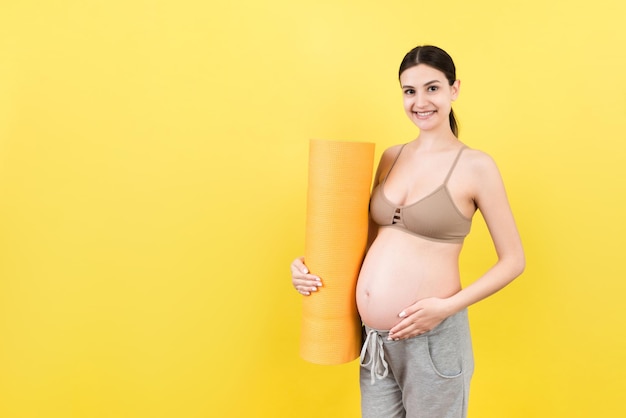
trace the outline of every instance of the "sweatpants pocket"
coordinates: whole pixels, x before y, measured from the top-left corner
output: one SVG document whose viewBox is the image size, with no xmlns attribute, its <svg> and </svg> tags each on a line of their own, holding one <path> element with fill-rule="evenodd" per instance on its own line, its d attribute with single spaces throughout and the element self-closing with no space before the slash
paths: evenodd
<svg viewBox="0 0 626 418">
<path fill-rule="evenodd" d="M 443 378 L 454 378 L 462 375 L 463 371 L 463 354 L 459 343 L 451 339 L 445 334 L 436 334 L 428 336 L 428 341 L 427 346 L 428 350 L 428 354 L 433 371 L 439 376 Z"/>
</svg>

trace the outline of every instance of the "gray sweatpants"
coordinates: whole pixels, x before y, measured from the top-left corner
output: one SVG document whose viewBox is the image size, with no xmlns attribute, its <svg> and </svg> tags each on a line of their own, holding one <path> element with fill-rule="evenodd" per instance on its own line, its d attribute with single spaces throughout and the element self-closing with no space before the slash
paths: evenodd
<svg viewBox="0 0 626 418">
<path fill-rule="evenodd" d="M 474 369 L 472 348 L 466 309 L 446 319 L 434 329 L 422 335 L 399 341 L 387 341 L 388 331 L 375 330 L 365 325 L 365 340 L 361 354 L 360 378 L 362 418 L 463 418 L 467 416 L 467 410 L 470 380 Z"/>
</svg>

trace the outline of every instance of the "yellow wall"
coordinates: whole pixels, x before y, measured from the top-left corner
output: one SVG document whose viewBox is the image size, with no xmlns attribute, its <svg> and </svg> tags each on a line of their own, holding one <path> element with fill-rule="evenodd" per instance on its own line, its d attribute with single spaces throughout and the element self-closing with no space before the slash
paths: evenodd
<svg viewBox="0 0 626 418">
<path fill-rule="evenodd" d="M 20 0 L 0 3 L 0 417 L 358 417 L 357 363 L 330 367 L 310 365 L 298 358 L 300 299 L 290 286 L 288 263 L 303 251 L 308 138 L 375 141 L 378 155 L 390 144 L 411 140 L 417 133 L 403 113 L 395 72 L 402 55 L 417 43 L 434 43 L 449 51 L 456 61 L 463 88 L 456 106 L 464 142 L 493 154 L 501 167 L 527 251 L 528 267 L 523 277 L 495 297 L 470 308 L 477 366 L 473 383 L 470 418 L 613 417 L 626 415 L 623 400 L 626 343 L 624 253 L 626 186 L 625 6 L 621 0 L 500 2 L 452 0 L 445 2 L 343 0 L 339 1 L 242 0 L 234 2 L 109 0 Z M 495 259 L 483 224 L 478 216 L 461 259 L 465 282 L 477 277 Z"/>
</svg>

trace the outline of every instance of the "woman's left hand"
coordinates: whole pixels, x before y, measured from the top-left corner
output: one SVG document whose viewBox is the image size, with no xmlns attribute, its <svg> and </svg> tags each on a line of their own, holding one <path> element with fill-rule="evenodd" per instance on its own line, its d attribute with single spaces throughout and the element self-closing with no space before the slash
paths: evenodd
<svg viewBox="0 0 626 418">
<path fill-rule="evenodd" d="M 452 313 L 446 299 L 432 297 L 420 300 L 402 311 L 398 316 L 402 319 L 389 331 L 389 339 L 396 340 L 405 339 L 420 335 L 433 329 Z"/>
</svg>

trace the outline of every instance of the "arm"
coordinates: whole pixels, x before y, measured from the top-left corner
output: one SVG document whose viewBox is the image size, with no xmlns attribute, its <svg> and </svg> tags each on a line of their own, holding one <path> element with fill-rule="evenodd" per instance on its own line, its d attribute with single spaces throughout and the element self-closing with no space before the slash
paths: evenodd
<svg viewBox="0 0 626 418">
<path fill-rule="evenodd" d="M 399 150 L 399 146 L 395 146 L 386 150 L 383 154 L 379 163 L 373 180 L 372 191 L 380 184 L 381 173 L 383 169 L 387 170 L 391 162 Z M 367 244 L 365 248 L 364 257 L 378 234 L 378 226 L 373 220 L 370 213 L 368 217 L 368 231 Z"/>
<path fill-rule="evenodd" d="M 323 285 L 321 280 L 318 276 L 311 274 L 305 264 L 304 256 L 296 258 L 291 265 L 292 284 L 299 293 L 305 296 L 311 295 L 311 292 L 315 292 Z M 374 177 L 373 188 L 375 188 L 379 183 L 381 167 L 389 167 L 390 163 L 399 150 L 399 145 L 386 150 L 383 154 Z M 378 227 L 369 216 L 367 246 L 366 244 L 365 255 L 376 237 L 378 231 Z"/>
<path fill-rule="evenodd" d="M 485 155 L 477 163 L 477 184 L 481 186 L 477 188 L 474 199 L 484 218 L 494 244 L 498 260 L 485 274 L 470 285 L 448 299 L 450 315 L 455 313 L 489 296 L 503 288 L 523 272 L 525 265 L 525 257 L 521 241 L 506 194 L 502 178 L 494 161 L 489 157 Z"/>
<path fill-rule="evenodd" d="M 400 322 L 389 331 L 392 339 L 408 338 L 429 331 L 446 318 L 495 293 L 504 287 L 522 273 L 525 267 L 525 258 L 520 238 L 506 194 L 502 178 L 494 161 L 487 154 L 480 153 L 473 162 L 471 174 L 473 187 L 472 194 L 474 202 L 484 217 L 495 248 L 498 260 L 487 272 L 470 285 L 448 298 L 429 298 L 418 301 L 399 314 Z"/>
</svg>

